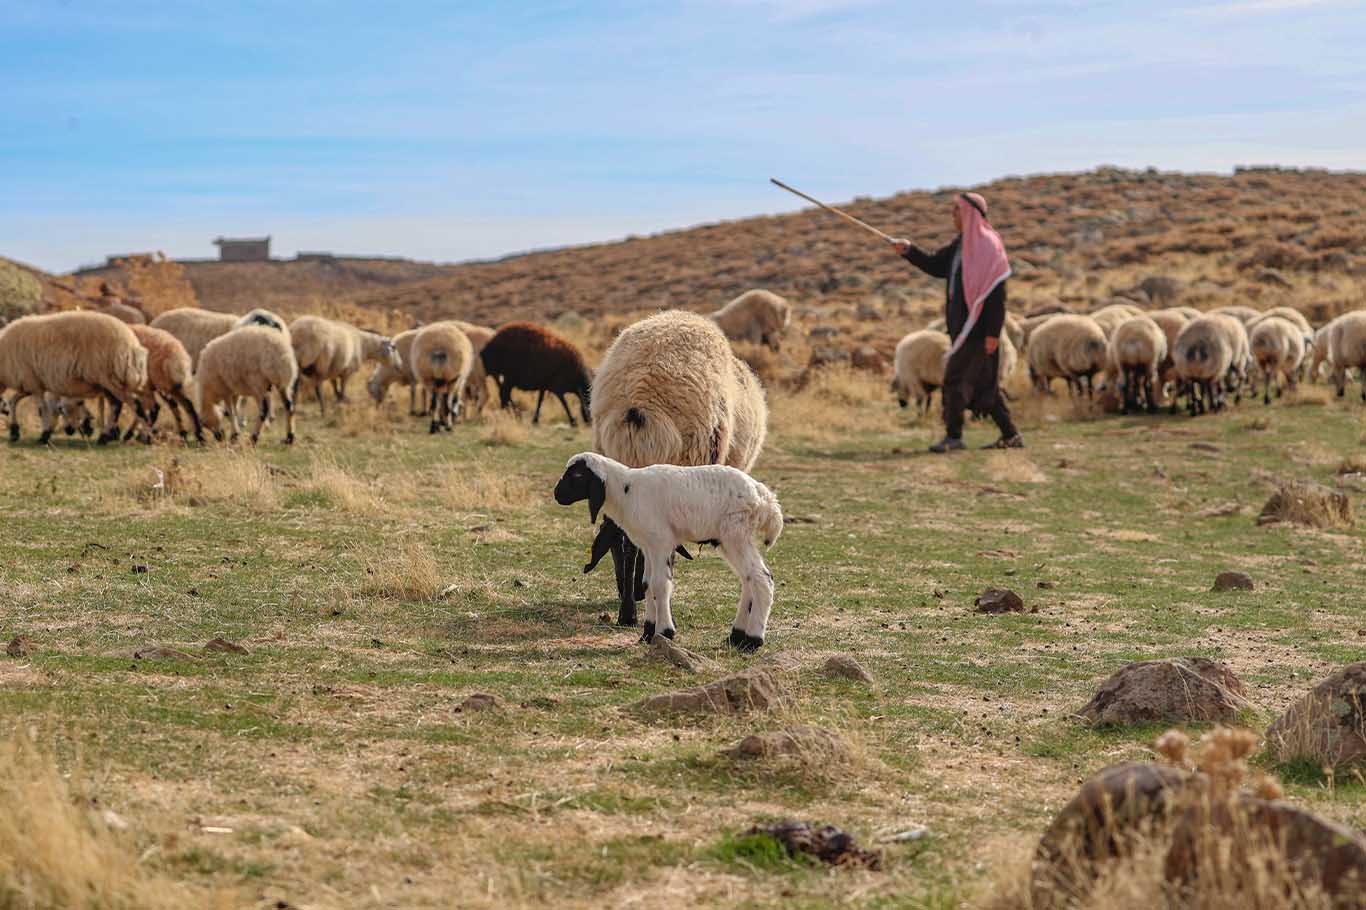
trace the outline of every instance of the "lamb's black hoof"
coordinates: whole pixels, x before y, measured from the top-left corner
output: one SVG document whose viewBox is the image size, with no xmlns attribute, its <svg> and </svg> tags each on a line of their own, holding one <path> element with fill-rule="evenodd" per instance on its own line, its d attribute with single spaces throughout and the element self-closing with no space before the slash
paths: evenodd
<svg viewBox="0 0 1366 910">
<path fill-rule="evenodd" d="M 647 621 L 643 625 L 643 630 L 640 641 L 647 643 L 651 642 L 655 634 L 655 623 Z"/>
<path fill-rule="evenodd" d="M 745 632 L 741 629 L 733 628 L 729 638 L 729 646 L 736 648 L 742 648 L 747 636 Z"/>
<path fill-rule="evenodd" d="M 758 650 L 764 644 L 764 639 L 762 638 L 745 635 L 742 643 L 738 646 L 740 651 L 746 653 L 752 653 Z"/>
<path fill-rule="evenodd" d="M 676 635 L 676 629 L 672 627 L 662 630 L 659 634 L 668 639 L 673 640 Z"/>
<path fill-rule="evenodd" d="M 295 443 L 295 436 L 293 433 L 289 433 L 284 440 L 284 445 L 291 445 Z"/>
<path fill-rule="evenodd" d="M 623 627 L 634 627 L 636 624 L 636 612 L 633 604 L 631 609 L 627 611 L 624 607 L 618 611 L 617 625 Z"/>
<path fill-rule="evenodd" d="M 73 436 L 76 431 L 76 426 L 68 424 L 63 428 L 64 435 L 69 436 Z"/>
<path fill-rule="evenodd" d="M 113 430 L 115 431 L 101 433 L 97 440 L 97 445 L 104 445 L 119 438 L 118 430 Z"/>
<path fill-rule="evenodd" d="M 437 421 L 433 420 L 430 424 L 429 429 L 429 434 L 433 435 L 438 433 L 440 428 Z"/>
<path fill-rule="evenodd" d="M 51 435 L 51 431 L 44 431 L 40 436 L 38 441 L 39 445 L 45 445 L 49 442 Z"/>
</svg>

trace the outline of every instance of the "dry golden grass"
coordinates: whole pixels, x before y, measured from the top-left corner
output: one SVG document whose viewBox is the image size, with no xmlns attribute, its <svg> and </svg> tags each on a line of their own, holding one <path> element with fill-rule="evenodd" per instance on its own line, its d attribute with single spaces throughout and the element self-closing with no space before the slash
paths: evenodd
<svg viewBox="0 0 1366 910">
<path fill-rule="evenodd" d="M 0 746 L 0 815 L 0 908 L 7 910 L 150 910 L 204 906 L 233 906 L 235 896 L 200 892 L 161 876 L 139 861 L 133 839 L 119 829 L 127 823 L 75 794 L 51 758 L 41 752 L 27 735 L 13 731 Z"/>
<path fill-rule="evenodd" d="M 775 437 L 831 440 L 853 430 L 891 430 L 900 424 L 902 416 L 885 379 L 869 372 L 852 369 L 846 365 L 832 365 L 809 372 L 805 385 L 799 390 L 770 389 L 770 431 Z"/>
<path fill-rule="evenodd" d="M 301 481 L 301 489 L 323 495 L 330 503 L 344 511 L 361 514 L 378 514 L 384 510 L 385 503 L 378 493 L 378 484 L 358 478 L 344 467 L 331 455 L 315 455 L 311 462 L 308 473 Z"/>
<path fill-rule="evenodd" d="M 517 446 L 525 443 L 529 439 L 528 425 L 510 410 L 488 410 L 481 421 L 480 439 L 486 444 L 492 446 Z"/>
<path fill-rule="evenodd" d="M 281 472 L 266 461 L 264 455 L 248 445 L 212 447 L 202 451 L 183 450 L 147 466 L 134 468 L 99 483 L 99 502 L 104 509 L 118 512 L 134 502 L 145 508 L 161 510 L 213 503 L 228 503 L 259 513 L 276 511 L 282 506 L 282 490 L 278 478 Z"/>
<path fill-rule="evenodd" d="M 427 602 L 433 600 L 444 587 L 440 568 L 429 546 L 421 541 L 410 539 L 397 544 L 385 546 L 367 560 L 360 590 L 363 595 L 392 600 Z"/>
</svg>

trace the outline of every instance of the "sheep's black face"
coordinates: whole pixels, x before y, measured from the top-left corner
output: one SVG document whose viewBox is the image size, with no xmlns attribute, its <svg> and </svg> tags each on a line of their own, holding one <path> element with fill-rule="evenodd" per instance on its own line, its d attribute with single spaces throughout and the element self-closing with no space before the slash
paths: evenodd
<svg viewBox="0 0 1366 910">
<path fill-rule="evenodd" d="M 587 499 L 589 503 L 591 523 L 596 523 L 598 514 L 605 501 L 606 490 L 604 482 L 592 471 L 584 460 L 576 459 L 568 467 L 556 485 L 554 493 L 557 504 L 568 505 Z"/>
</svg>

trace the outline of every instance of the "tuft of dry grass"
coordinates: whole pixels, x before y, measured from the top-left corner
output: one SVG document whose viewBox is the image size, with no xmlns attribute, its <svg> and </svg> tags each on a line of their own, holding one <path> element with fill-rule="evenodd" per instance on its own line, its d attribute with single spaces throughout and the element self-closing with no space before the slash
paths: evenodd
<svg viewBox="0 0 1366 910">
<path fill-rule="evenodd" d="M 770 431 L 776 438 L 793 436 L 811 439 L 836 439 L 854 430 L 894 430 L 900 423 L 899 410 L 885 379 L 841 364 L 811 370 L 803 387 L 798 390 L 770 389 Z"/>
<path fill-rule="evenodd" d="M 348 513 L 376 514 L 384 510 L 385 503 L 376 492 L 373 485 L 353 475 L 330 455 L 322 455 L 312 458 L 308 475 L 302 480 L 302 489 L 323 495 L 329 502 Z"/>
<path fill-rule="evenodd" d="M 367 562 L 361 587 L 363 595 L 391 600 L 426 602 L 434 600 L 444 587 L 440 567 L 428 546 L 418 540 L 408 540 L 399 546 L 384 548 Z"/>
<path fill-rule="evenodd" d="M 490 412 L 482 419 L 483 427 L 479 438 L 488 446 L 515 446 L 523 444 L 528 440 L 529 435 L 527 427 L 513 412 L 499 409 Z"/>
<path fill-rule="evenodd" d="M 152 910 L 201 906 L 231 906 L 229 894 L 206 895 L 160 876 L 140 862 L 130 838 L 118 830 L 124 823 L 114 815 L 98 812 L 89 802 L 75 795 L 51 758 L 40 751 L 28 736 L 17 731 L 0 745 L 0 823 L 0 908 L 111 910 Z"/>
</svg>

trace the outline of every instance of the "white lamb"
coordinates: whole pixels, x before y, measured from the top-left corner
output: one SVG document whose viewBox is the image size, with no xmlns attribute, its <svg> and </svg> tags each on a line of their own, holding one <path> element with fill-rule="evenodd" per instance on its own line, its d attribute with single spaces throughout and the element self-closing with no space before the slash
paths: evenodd
<svg viewBox="0 0 1366 910">
<path fill-rule="evenodd" d="M 655 632 L 672 639 L 676 632 L 671 611 L 672 573 L 675 551 L 686 541 L 714 543 L 741 582 L 741 591 L 729 643 L 742 651 L 753 651 L 762 646 L 774 597 L 774 582 L 753 537 L 761 532 L 766 548 L 776 542 L 784 526 L 781 507 L 770 489 L 738 469 L 723 465 L 682 466 L 659 464 L 633 469 L 605 456 L 584 452 L 572 457 L 555 488 L 555 501 L 564 506 L 588 499 L 591 521 L 596 523 L 599 512 L 612 519 L 644 554 L 647 586 L 644 641 L 651 640 Z"/>
</svg>

